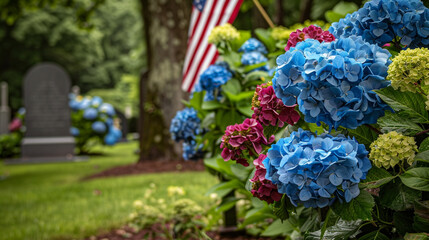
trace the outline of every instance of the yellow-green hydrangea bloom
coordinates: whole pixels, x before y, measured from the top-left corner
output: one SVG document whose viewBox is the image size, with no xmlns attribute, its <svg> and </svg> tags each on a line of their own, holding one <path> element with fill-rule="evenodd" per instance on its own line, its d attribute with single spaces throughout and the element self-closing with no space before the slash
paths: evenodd
<svg viewBox="0 0 429 240">
<path fill-rule="evenodd" d="M 394 89 L 398 89 L 401 91 L 409 91 L 414 93 L 421 92 L 418 87 L 424 88 L 425 86 L 429 86 L 429 49 L 425 48 L 417 48 L 415 49 L 408 49 L 400 52 L 393 60 L 392 64 L 389 66 L 387 79 L 391 81 L 391 84 Z"/>
<path fill-rule="evenodd" d="M 239 37 L 239 33 L 237 29 L 230 24 L 228 23 L 227 23 L 220 26 L 215 27 L 211 32 L 208 39 L 209 43 L 218 44 L 222 42 L 223 41 L 231 41 Z"/>
<path fill-rule="evenodd" d="M 284 27 L 280 26 L 272 29 L 270 34 L 273 39 L 277 41 L 283 40 L 287 40 L 288 39 L 290 34 L 295 30 L 288 29 Z"/>
<path fill-rule="evenodd" d="M 387 169 L 396 165 L 405 161 L 410 165 L 414 162 L 415 154 L 417 150 L 417 146 L 415 141 L 413 137 L 408 137 L 394 131 L 388 133 L 380 135 L 370 146 L 371 151 L 369 155 L 371 161 L 378 167 L 383 167 Z"/>
<path fill-rule="evenodd" d="M 425 102 L 426 108 L 426 110 L 429 110 L 429 94 L 427 97 L 427 101 Z"/>
</svg>

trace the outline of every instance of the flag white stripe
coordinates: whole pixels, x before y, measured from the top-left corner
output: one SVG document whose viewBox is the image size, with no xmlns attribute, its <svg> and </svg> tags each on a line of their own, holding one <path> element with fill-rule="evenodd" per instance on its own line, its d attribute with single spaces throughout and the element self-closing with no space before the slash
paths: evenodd
<svg viewBox="0 0 429 240">
<path fill-rule="evenodd" d="M 185 73 L 190 63 L 190 61 L 195 51 L 199 50 L 198 49 L 197 45 L 199 41 L 201 35 L 207 22 L 209 21 L 208 17 L 209 17 L 212 6 L 215 2 L 216 1 L 207 1 L 205 6 L 204 7 L 200 21 L 188 47 L 183 71 Z M 199 11 L 197 10 L 195 9 L 195 11 Z"/>
<path fill-rule="evenodd" d="M 207 69 L 210 64 L 215 56 L 217 51 L 216 47 L 213 45 L 208 45 L 207 48 L 209 48 L 209 49 L 204 59 L 201 59 L 203 62 L 200 67 L 201 68 L 195 69 L 198 67 L 199 61 L 198 64 L 194 64 L 191 69 L 189 74 L 186 76 L 184 84 L 183 83 L 182 88 L 184 91 L 188 91 L 194 86 L 191 86 L 192 82 L 192 81 L 195 77 L 199 77 L 200 74 Z M 201 51 L 202 53 L 205 51 Z"/>
<path fill-rule="evenodd" d="M 203 56 L 203 59 L 199 60 L 193 67 L 198 67 L 198 62 L 204 59 L 204 63 L 203 63 L 195 74 L 188 73 L 187 77 L 185 80 L 186 84 L 183 86 L 183 90 L 187 91 L 191 91 L 199 80 L 200 75 L 207 69 L 215 56 L 215 54 L 209 55 L 208 53 L 207 56 Z M 225 10 L 225 14 L 223 15 L 221 21 L 218 23 L 221 25 L 229 20 L 230 16 L 235 8 L 236 5 L 230 1 L 228 5 Z M 215 51 L 213 52 L 216 53 L 216 48 L 213 44 L 209 44 L 211 48 L 212 47 Z M 194 84 L 193 81 L 194 78 L 198 78 L 194 81 Z M 212 49 L 208 50 L 212 52 Z M 202 54 L 205 51 L 201 51 Z M 190 85 L 193 84 L 192 86 Z"/>
<path fill-rule="evenodd" d="M 199 47 L 194 48 L 194 51 L 197 51 L 191 64 L 192 64 L 190 69 L 188 73 L 186 74 L 187 69 L 183 70 L 185 71 L 186 77 L 185 81 L 187 86 L 186 89 L 189 89 L 189 87 L 192 83 L 192 80 L 195 76 L 197 70 L 198 72 L 198 63 L 206 56 L 203 56 L 205 49 L 206 48 L 202 49 L 201 48 L 200 46 L 209 45 L 213 46 L 212 44 L 208 44 L 208 37 L 211 31 L 204 31 L 202 36 L 200 45 Z M 225 4 L 217 4 L 214 9 L 213 16 L 217 16 L 211 18 L 209 23 L 208 24 L 207 29 L 211 30 L 212 29 L 213 29 L 216 24 L 222 16 L 221 17 L 221 12 L 224 5 Z M 199 38 L 197 39 L 196 39 L 197 34 L 196 33 L 193 39 L 194 40 L 195 38 L 198 42 Z M 226 0 L 218 0 L 222 3 L 225 3 Z M 189 79 L 188 76 L 192 76 Z M 190 47 L 192 49 L 193 49 L 191 45 Z M 212 59 L 209 60 L 212 61 Z"/>
</svg>

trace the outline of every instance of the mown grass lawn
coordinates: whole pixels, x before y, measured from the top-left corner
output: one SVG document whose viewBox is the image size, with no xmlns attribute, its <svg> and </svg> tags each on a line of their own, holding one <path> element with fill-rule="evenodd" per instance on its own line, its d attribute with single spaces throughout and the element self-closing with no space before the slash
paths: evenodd
<svg viewBox="0 0 429 240">
<path fill-rule="evenodd" d="M 150 174 L 98 179 L 87 181 L 81 181 L 82 177 L 92 174 L 117 165 L 122 165 L 136 162 L 137 156 L 133 154 L 137 146 L 137 142 L 119 144 L 115 147 L 102 149 L 105 155 L 101 156 L 92 156 L 88 162 L 27 165 L 8 165 L 0 164 L 0 239 L 79 239 L 123 225 L 132 209 L 132 202 L 137 199 L 142 199 L 145 191 L 153 182 L 156 186 L 155 195 L 161 198 L 167 198 L 167 186 L 182 186 L 186 192 L 185 197 L 190 198 L 204 206 L 209 201 L 204 195 L 208 188 L 217 182 L 216 178 L 205 172 L 167 173 Z"/>
</svg>

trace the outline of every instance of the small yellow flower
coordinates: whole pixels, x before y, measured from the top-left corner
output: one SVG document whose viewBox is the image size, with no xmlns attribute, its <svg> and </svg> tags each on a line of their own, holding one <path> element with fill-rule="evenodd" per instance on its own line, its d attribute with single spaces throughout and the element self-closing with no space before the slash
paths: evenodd
<svg viewBox="0 0 429 240">
<path fill-rule="evenodd" d="M 185 195 L 185 191 L 182 187 L 174 186 L 169 186 L 167 189 L 168 194 L 170 197 L 178 195 L 181 196 Z"/>
<path fill-rule="evenodd" d="M 222 42 L 223 41 L 231 41 L 239 37 L 240 35 L 236 28 L 231 25 L 232 24 L 227 23 L 226 24 L 219 26 L 215 27 L 211 32 L 208 39 L 208 42 L 214 44 L 218 44 Z"/>
<path fill-rule="evenodd" d="M 370 145 L 371 151 L 369 155 L 371 161 L 378 167 L 383 167 L 388 169 L 406 161 L 409 165 L 413 165 L 415 154 L 417 151 L 417 146 L 413 137 L 408 137 L 394 131 L 381 135 Z"/>
</svg>

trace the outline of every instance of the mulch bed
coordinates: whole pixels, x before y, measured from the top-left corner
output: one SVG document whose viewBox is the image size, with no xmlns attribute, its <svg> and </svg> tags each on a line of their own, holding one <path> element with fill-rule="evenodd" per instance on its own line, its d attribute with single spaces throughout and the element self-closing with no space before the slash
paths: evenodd
<svg viewBox="0 0 429 240">
<path fill-rule="evenodd" d="M 204 164 L 202 160 L 196 161 L 170 160 L 172 161 L 154 161 L 138 162 L 138 163 L 121 166 L 119 166 L 109 169 L 103 171 L 83 178 L 82 180 L 88 180 L 97 178 L 121 176 L 125 175 L 153 173 L 168 172 L 175 172 L 198 171 L 204 171 L 205 169 Z"/>
<path fill-rule="evenodd" d="M 87 238 L 84 240 L 137 240 L 148 239 L 143 237 L 149 232 L 159 231 L 159 226 L 155 226 L 149 229 L 140 230 L 136 232 L 134 229 L 127 226 L 122 227 L 122 228 L 110 231 L 110 232 Z M 256 237 L 244 235 L 238 236 L 231 236 L 221 235 L 217 232 L 211 231 L 206 233 L 212 240 L 269 240 L 274 238 L 260 237 Z M 155 238 L 149 238 L 149 240 L 165 240 L 165 238 L 157 237 Z M 200 240 L 199 238 L 194 240 Z"/>
</svg>

